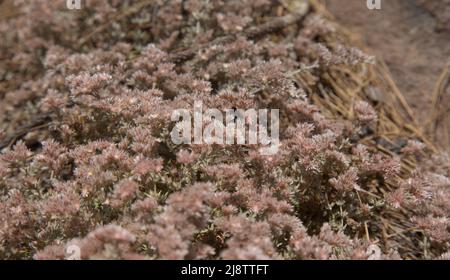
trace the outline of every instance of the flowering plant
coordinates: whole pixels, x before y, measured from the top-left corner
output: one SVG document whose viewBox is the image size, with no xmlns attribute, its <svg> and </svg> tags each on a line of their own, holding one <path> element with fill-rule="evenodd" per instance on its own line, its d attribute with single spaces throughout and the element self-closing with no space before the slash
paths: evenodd
<svg viewBox="0 0 450 280">
<path fill-rule="evenodd" d="M 4 39 L 0 51 L 8 66 L 0 63 L 0 139 L 2 143 L 0 157 L 0 259 L 68 259 L 67 248 L 79 248 L 79 258 L 85 259 L 371 259 L 374 244 L 381 249 L 378 259 L 417 258 L 448 258 L 449 245 L 450 183 L 444 157 L 425 158 L 421 153 L 427 146 L 412 139 L 397 155 L 383 154 L 362 143 L 364 133 L 372 130 L 379 122 L 377 111 L 368 102 L 355 102 L 353 119 L 344 121 L 328 117 L 311 100 L 326 83 L 325 74 L 339 65 L 351 68 L 374 63 L 374 58 L 350 46 L 325 40 L 329 36 L 338 36 L 335 26 L 321 15 L 306 1 L 230 0 L 144 1 L 130 0 L 122 1 L 86 0 L 83 9 L 75 12 L 66 9 L 62 1 L 17 1 L 22 15 L 0 22 L 0 34 Z M 176 124 L 170 115 L 177 109 L 191 110 L 197 100 L 223 113 L 230 108 L 279 110 L 279 141 L 276 154 L 262 155 L 258 142 L 239 145 L 173 143 L 171 133 Z M 399 162 L 410 157 L 420 157 L 435 164 L 420 166 L 411 174 L 405 175 Z M 293 76 L 306 72 L 310 88 L 304 88 Z M 389 224 L 394 218 L 401 217 L 401 224 Z M 428 240 L 420 243 L 406 240 Z"/>
</svg>

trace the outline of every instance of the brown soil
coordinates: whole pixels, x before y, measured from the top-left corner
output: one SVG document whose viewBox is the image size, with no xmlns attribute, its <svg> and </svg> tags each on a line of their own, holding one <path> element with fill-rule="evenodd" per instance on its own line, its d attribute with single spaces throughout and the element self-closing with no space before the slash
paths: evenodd
<svg viewBox="0 0 450 280">
<path fill-rule="evenodd" d="M 433 100 L 433 93 L 439 79 L 450 61 L 450 17 L 449 13 L 450 7 L 450 1 L 444 0 L 382 0 L 382 10 L 368 10 L 365 0 L 323 0 L 326 7 L 335 15 L 336 19 L 346 27 L 360 35 L 363 42 L 370 47 L 377 56 L 386 62 L 399 88 L 416 114 L 420 123 L 426 126 L 431 112 L 435 110 Z M 444 112 L 448 117 L 450 106 L 450 86 L 444 89 L 444 96 L 440 98 L 439 106 L 446 106 Z M 445 147 L 449 145 L 447 138 L 440 139 L 441 144 Z M 450 129 L 447 121 L 444 128 L 439 128 L 440 132 Z"/>
</svg>

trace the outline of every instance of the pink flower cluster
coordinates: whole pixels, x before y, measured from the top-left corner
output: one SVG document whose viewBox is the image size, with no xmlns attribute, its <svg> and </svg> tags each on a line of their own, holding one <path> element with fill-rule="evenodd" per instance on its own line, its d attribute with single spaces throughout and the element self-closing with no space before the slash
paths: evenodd
<svg viewBox="0 0 450 280">
<path fill-rule="evenodd" d="M 355 66 L 373 62 L 372 58 L 351 47 L 329 43 L 320 39 L 336 32 L 331 23 L 311 11 L 304 24 L 294 24 L 277 33 L 251 40 L 242 36 L 223 44 L 207 45 L 186 61 L 174 62 L 169 55 L 178 49 L 208 42 L 218 37 L 236 33 L 250 26 L 270 21 L 280 10 L 289 13 L 284 1 L 220 0 L 155 1 L 130 17 L 111 24 L 107 32 L 98 32 L 77 49 L 76 42 L 89 30 L 108 22 L 116 13 L 139 2 L 134 0 L 118 1 L 94 0 L 86 1 L 86 8 L 76 14 L 64 9 L 59 1 L 18 1 L 23 15 L 0 23 L 0 36 L 5 39 L 0 47 L 0 57 L 6 57 L 8 75 L 0 75 L 0 90 L 6 87 L 8 92 L 0 94 L 0 140 L 37 114 L 48 114 L 52 121 L 45 127 L 0 151 L 0 259 L 67 259 L 67 247 L 78 246 L 81 259 L 368 259 L 372 257 L 370 248 L 375 244 L 381 248 L 380 259 L 415 258 L 449 258 L 450 181 L 448 177 L 448 159 L 435 157 L 428 159 L 421 152 L 426 146 L 411 140 L 396 157 L 379 153 L 358 142 L 361 133 L 378 122 L 376 110 L 366 102 L 355 103 L 353 121 L 343 122 L 328 118 L 316 107 L 290 74 L 307 65 L 318 65 L 306 70 L 318 84 L 323 73 L 333 65 Z M 197 99 L 210 108 L 280 108 L 280 146 L 277 155 L 261 156 L 258 145 L 176 145 L 171 141 L 170 132 L 174 125 L 170 117 L 173 110 L 183 108 L 190 110 Z M 405 177 L 399 160 L 418 157 L 431 163 Z"/>
</svg>

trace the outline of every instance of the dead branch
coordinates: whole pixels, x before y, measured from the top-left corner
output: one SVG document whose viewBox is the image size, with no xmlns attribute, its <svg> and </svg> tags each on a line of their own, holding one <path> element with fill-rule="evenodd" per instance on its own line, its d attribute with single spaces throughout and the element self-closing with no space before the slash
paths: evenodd
<svg viewBox="0 0 450 280">
<path fill-rule="evenodd" d="M 273 20 L 263 24 L 255 27 L 251 27 L 241 32 L 235 34 L 219 37 L 209 42 L 197 46 L 191 47 L 185 50 L 177 51 L 169 56 L 169 60 L 175 63 L 183 62 L 190 59 L 198 53 L 199 51 L 215 45 L 219 45 L 232 42 L 236 40 L 240 37 L 244 37 L 248 39 L 253 39 L 279 30 L 291 25 L 299 22 L 305 17 L 309 10 L 305 10 L 305 11 L 301 13 L 291 14 L 281 17 L 277 18 Z"/>
</svg>

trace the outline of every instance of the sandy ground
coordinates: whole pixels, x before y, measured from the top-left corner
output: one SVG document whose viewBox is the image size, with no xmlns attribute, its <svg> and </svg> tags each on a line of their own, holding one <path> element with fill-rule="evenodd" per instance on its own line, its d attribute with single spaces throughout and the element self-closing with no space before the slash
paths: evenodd
<svg viewBox="0 0 450 280">
<path fill-rule="evenodd" d="M 443 22 L 421 6 L 417 4 L 416 0 L 382 0 L 381 10 L 368 10 L 365 0 L 323 0 L 327 7 L 343 25 L 360 34 L 363 41 L 371 48 L 378 57 L 384 59 L 390 69 L 397 84 L 422 123 L 427 119 L 431 108 L 431 95 L 438 79 L 450 61 L 450 29 L 442 28 Z M 450 95 L 450 88 L 447 88 L 447 95 Z M 426 0 L 438 2 L 444 0 Z M 450 97 L 445 101 L 450 103 Z"/>
</svg>

